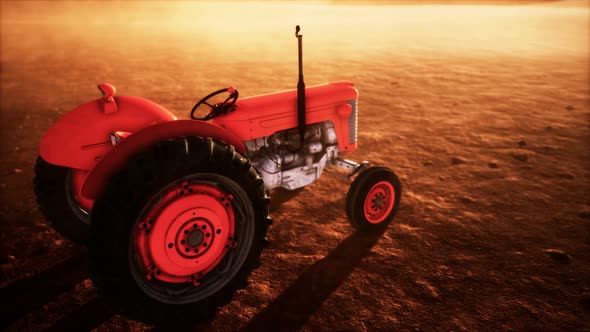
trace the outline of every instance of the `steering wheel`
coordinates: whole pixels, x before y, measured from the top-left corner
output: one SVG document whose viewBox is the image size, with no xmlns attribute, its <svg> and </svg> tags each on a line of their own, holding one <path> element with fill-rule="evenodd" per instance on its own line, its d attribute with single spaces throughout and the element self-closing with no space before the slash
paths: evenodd
<svg viewBox="0 0 590 332">
<path fill-rule="evenodd" d="M 206 121 L 216 117 L 220 115 L 225 114 L 231 109 L 237 100 L 239 95 L 238 91 L 235 87 L 231 86 L 214 92 L 206 96 L 199 101 L 192 109 L 190 114 L 192 119 Z M 195 116 L 195 112 L 202 103 L 210 107 L 210 111 L 205 117 L 199 118 Z M 229 95 L 222 103 L 211 104 L 207 102 L 208 100 L 219 94 L 223 93 L 228 91 Z"/>
</svg>

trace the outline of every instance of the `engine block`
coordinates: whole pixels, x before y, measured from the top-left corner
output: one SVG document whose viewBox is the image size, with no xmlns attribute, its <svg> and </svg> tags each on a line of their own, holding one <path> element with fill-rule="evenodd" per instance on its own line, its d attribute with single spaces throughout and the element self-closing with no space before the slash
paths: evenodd
<svg viewBox="0 0 590 332">
<path fill-rule="evenodd" d="M 323 122 L 306 126 L 304 145 L 300 147 L 300 136 L 297 128 L 277 132 L 270 136 L 261 137 L 244 142 L 248 157 L 263 179 L 266 189 L 281 187 L 292 190 L 308 185 L 318 179 L 327 163 L 338 156 L 338 142 L 332 122 Z"/>
</svg>

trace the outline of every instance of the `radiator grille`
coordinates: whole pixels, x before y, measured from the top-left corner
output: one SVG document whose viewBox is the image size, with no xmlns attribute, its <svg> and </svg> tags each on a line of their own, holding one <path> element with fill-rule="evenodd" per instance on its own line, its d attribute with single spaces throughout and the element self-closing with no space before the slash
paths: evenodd
<svg viewBox="0 0 590 332">
<path fill-rule="evenodd" d="M 356 98 L 355 100 L 351 100 L 347 102 L 352 106 L 352 112 L 349 118 L 349 132 L 350 144 L 356 144 L 357 140 L 357 136 L 358 132 L 357 128 L 358 124 L 358 101 Z"/>
</svg>

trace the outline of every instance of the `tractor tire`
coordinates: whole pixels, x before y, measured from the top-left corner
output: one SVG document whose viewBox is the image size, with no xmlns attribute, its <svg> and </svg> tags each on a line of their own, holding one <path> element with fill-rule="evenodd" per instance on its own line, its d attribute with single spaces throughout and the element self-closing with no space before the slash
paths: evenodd
<svg viewBox="0 0 590 332">
<path fill-rule="evenodd" d="M 58 166 L 48 163 L 39 156 L 37 159 L 35 167 L 34 189 L 36 196 L 38 205 L 45 218 L 55 230 L 65 237 L 73 241 L 81 244 L 85 244 L 88 237 L 90 224 L 90 215 L 77 205 L 72 193 L 72 171 L 70 168 Z"/>
<path fill-rule="evenodd" d="M 153 324 L 182 325 L 210 319 L 218 307 L 228 303 L 236 291 L 246 286 L 248 277 L 259 264 L 259 258 L 266 240 L 267 229 L 271 221 L 269 217 L 269 199 L 263 187 L 263 181 L 248 160 L 235 151 L 233 147 L 209 138 L 185 137 L 161 142 L 150 149 L 132 157 L 125 168 L 111 178 L 105 190 L 96 201 L 93 209 L 89 253 L 93 283 L 112 303 L 121 312 L 129 317 Z"/>
<path fill-rule="evenodd" d="M 402 190 L 400 181 L 396 175 L 391 169 L 384 167 L 371 167 L 359 174 L 352 183 L 347 194 L 346 201 L 346 212 L 350 223 L 357 231 L 366 232 L 383 230 L 392 220 L 397 212 L 400 202 Z"/>
</svg>

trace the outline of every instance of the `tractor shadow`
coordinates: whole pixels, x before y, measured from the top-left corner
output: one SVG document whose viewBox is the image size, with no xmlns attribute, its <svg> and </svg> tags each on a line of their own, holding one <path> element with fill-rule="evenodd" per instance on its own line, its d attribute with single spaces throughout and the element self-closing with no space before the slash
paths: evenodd
<svg viewBox="0 0 590 332">
<path fill-rule="evenodd" d="M 330 253 L 324 258 L 310 266 L 297 280 L 247 324 L 241 331 L 265 331 L 276 330 L 278 326 L 282 330 L 289 331 L 299 330 L 307 321 L 311 315 L 317 311 L 325 300 L 332 294 L 362 261 L 383 234 L 385 230 L 375 233 L 354 233 L 344 240 Z"/>
<path fill-rule="evenodd" d="M 75 285 L 90 277 L 88 261 L 85 250 L 54 265 L 46 270 L 25 278 L 16 281 L 0 289 L 0 313 L 0 330 L 8 327 L 28 314 L 34 312 L 48 303 L 53 302 L 60 294 L 71 292 Z M 81 331 L 90 330 L 109 320 L 116 314 L 104 298 L 99 296 L 94 298 L 50 325 L 43 331 Z"/>
<path fill-rule="evenodd" d="M 269 209 L 271 213 L 277 210 L 285 203 L 296 197 L 300 192 L 304 190 L 304 188 L 300 188 L 295 190 L 289 190 L 279 187 L 272 190 L 270 194 L 271 199 Z"/>
<path fill-rule="evenodd" d="M 89 331 L 99 326 L 117 314 L 111 307 L 109 303 L 104 298 L 99 296 L 94 298 L 77 309 L 73 312 L 52 324 L 52 325 L 45 329 L 44 332 L 81 331 Z"/>
</svg>

